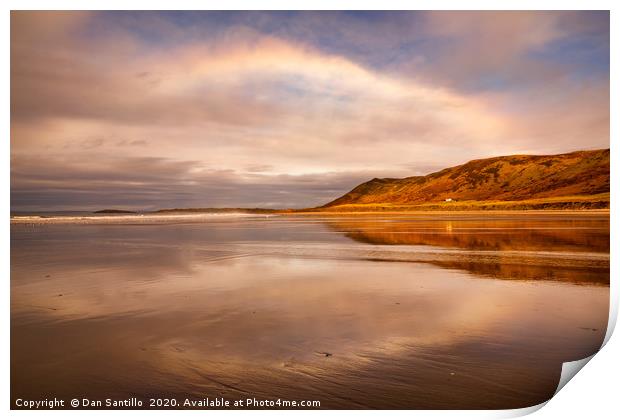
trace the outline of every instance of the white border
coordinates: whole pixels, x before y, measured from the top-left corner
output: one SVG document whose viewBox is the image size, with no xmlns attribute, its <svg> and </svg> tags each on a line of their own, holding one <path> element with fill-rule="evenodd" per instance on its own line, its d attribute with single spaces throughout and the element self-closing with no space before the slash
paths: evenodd
<svg viewBox="0 0 620 420">
<path fill-rule="evenodd" d="M 477 0 L 466 1 L 461 0 L 409 1 L 385 0 L 378 1 L 364 0 L 321 0 L 292 2 L 283 0 L 259 1 L 244 0 L 212 1 L 187 0 L 136 2 L 125 0 L 91 0 L 87 2 L 75 0 L 25 0 L 19 1 L 10 0 L 3 2 L 4 10 L 0 27 L 4 38 L 1 45 L 4 64 L 1 69 L 5 96 L 2 104 L 4 132 L 10 133 L 10 78 L 8 60 L 10 48 L 10 10 L 42 9 L 69 10 L 96 10 L 103 9 L 130 10 L 236 10 L 289 10 L 294 9 L 313 10 L 339 10 L 343 9 L 372 10 L 485 10 L 611 10 L 611 94 L 611 139 L 617 139 L 618 85 L 613 73 L 618 71 L 618 53 L 614 54 L 614 47 L 618 48 L 618 2 L 602 0 L 577 1 L 573 0 L 504 0 L 500 2 Z M 607 418 L 618 412 L 617 395 L 615 380 L 620 370 L 618 358 L 620 346 L 617 338 L 609 339 L 617 318 L 619 295 L 617 281 L 612 281 L 610 292 L 611 296 L 610 327 L 606 338 L 607 344 L 578 375 L 578 379 L 571 381 L 539 411 L 535 408 L 519 410 L 491 411 L 383 411 L 325 412 L 320 415 L 332 418 L 350 415 L 360 419 L 374 417 L 378 415 L 399 418 L 473 418 L 477 419 L 514 417 L 536 411 L 531 418 L 544 419 L 562 418 L 581 419 L 586 416 L 596 418 Z M 3 321 L 0 325 L 4 345 L 1 350 L 3 363 L 1 386 L 3 411 L 9 411 L 10 380 L 9 373 L 10 364 L 8 339 L 10 332 L 10 288 L 9 284 L 10 272 L 10 152 L 9 141 L 5 141 L 0 145 L 3 165 L 1 186 L 3 203 L 0 217 L 5 221 L 2 225 L 2 267 L 5 284 L 1 292 L 4 305 Z M 200 411 L 167 413 L 162 411 L 116 412 L 88 412 L 88 418 L 107 418 L 111 415 L 124 417 L 158 419 L 172 416 L 235 418 L 248 414 L 256 418 L 289 418 L 292 414 L 300 418 L 314 418 L 318 413 L 313 411 L 279 412 L 254 411 L 250 412 L 216 411 Z M 41 412 L 27 411 L 11 411 L 10 416 L 17 418 L 35 418 L 42 414 L 49 419 L 83 418 L 85 413 L 78 411 Z M 618 247 L 614 245 L 618 230 L 617 219 L 611 218 L 611 279 L 620 279 L 616 260 Z M 611 170 L 612 182 L 611 205 L 614 210 L 618 204 L 618 173 L 613 164 Z M 610 140 L 612 161 L 617 161 L 618 153 L 616 142 Z"/>
</svg>

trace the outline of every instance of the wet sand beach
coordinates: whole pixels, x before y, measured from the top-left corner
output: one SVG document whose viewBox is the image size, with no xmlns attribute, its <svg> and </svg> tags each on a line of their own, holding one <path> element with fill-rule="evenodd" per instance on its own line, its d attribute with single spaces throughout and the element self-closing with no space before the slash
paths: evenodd
<svg viewBox="0 0 620 420">
<path fill-rule="evenodd" d="M 548 400 L 556 389 L 563 362 L 587 357 L 599 349 L 606 331 L 609 303 L 609 212 L 517 212 L 441 214 L 371 214 L 128 216 L 17 218 L 11 220 L 11 398 L 54 398 L 194 398 L 319 400 L 322 408 L 480 409 L 526 407 Z"/>
</svg>

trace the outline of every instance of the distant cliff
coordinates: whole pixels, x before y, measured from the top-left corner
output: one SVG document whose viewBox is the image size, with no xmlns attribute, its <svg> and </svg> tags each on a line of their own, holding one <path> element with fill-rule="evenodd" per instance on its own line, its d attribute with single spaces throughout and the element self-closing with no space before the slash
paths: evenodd
<svg viewBox="0 0 620 420">
<path fill-rule="evenodd" d="M 320 209 L 333 210 L 355 207 L 359 208 L 411 206 L 456 208 L 465 206 L 465 202 L 484 208 L 486 203 L 488 208 L 502 208 L 501 202 L 519 202 L 521 208 L 609 208 L 610 174 L 610 153 L 609 149 L 543 156 L 519 155 L 496 157 L 476 160 L 424 176 L 417 176 L 400 179 L 384 178 L 375 178 L 356 187 L 348 193 L 325 205 Z"/>
<path fill-rule="evenodd" d="M 134 214 L 137 212 L 133 211 L 126 210 L 112 209 L 104 209 L 102 210 L 95 211 L 92 213 L 99 214 Z"/>
</svg>

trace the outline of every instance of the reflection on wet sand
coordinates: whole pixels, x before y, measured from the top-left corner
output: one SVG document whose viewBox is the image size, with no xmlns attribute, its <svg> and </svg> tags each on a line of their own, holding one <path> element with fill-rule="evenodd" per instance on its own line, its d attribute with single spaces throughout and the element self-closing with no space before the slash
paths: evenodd
<svg viewBox="0 0 620 420">
<path fill-rule="evenodd" d="M 603 238 L 592 242 L 590 249 L 574 238 L 570 249 L 572 266 L 547 266 L 547 275 L 527 265 L 484 264 L 480 258 L 463 256 L 429 259 L 428 263 L 413 262 L 417 248 L 410 243 L 389 253 L 385 246 L 351 241 L 344 230 L 362 231 L 359 223 L 353 229 L 338 221 L 309 218 L 280 218 L 276 220 L 250 219 L 212 223 L 136 226 L 12 226 L 11 379 L 12 398 L 70 397 L 206 397 L 320 400 L 322 408 L 517 408 L 548 400 L 557 386 L 562 362 L 587 357 L 599 348 L 605 332 L 608 308 L 608 259 L 601 258 Z M 391 222 L 379 220 L 363 225 L 372 232 Z M 441 247 L 429 252 L 424 245 L 419 252 L 443 254 Z M 543 279 L 528 282 L 497 279 Z M 583 269 L 594 263 L 599 270 Z"/>
<path fill-rule="evenodd" d="M 569 281 L 579 283 L 609 283 L 609 263 L 608 256 L 610 244 L 608 217 L 568 219 L 544 218 L 533 220 L 488 219 L 432 220 L 382 219 L 380 224 L 377 220 L 358 218 L 342 218 L 326 222 L 331 228 L 358 242 L 377 245 L 422 245 L 452 249 L 500 251 L 519 251 L 560 252 L 563 258 L 568 252 L 604 254 L 604 259 L 598 264 L 585 264 L 581 256 L 576 257 L 581 262 L 567 270 L 564 257 L 557 265 L 542 259 L 539 252 L 534 259 L 525 264 L 523 258 L 516 261 L 507 259 L 507 253 L 501 253 L 494 261 L 471 258 L 427 261 L 444 268 L 461 269 L 477 275 L 503 279 L 517 279 L 559 281 Z"/>
<path fill-rule="evenodd" d="M 592 217 L 594 218 L 526 220 L 487 219 L 435 220 L 380 219 L 381 223 L 376 220 L 360 218 L 343 218 L 327 221 L 328 225 L 335 230 L 341 232 L 350 238 L 363 243 L 390 245 L 422 245 L 479 250 L 576 251 L 599 252 L 609 253 L 609 217 Z"/>
</svg>

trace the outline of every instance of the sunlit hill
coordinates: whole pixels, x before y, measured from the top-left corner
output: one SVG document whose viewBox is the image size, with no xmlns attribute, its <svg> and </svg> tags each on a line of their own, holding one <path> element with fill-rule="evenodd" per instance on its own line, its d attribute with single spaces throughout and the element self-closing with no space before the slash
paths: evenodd
<svg viewBox="0 0 620 420">
<path fill-rule="evenodd" d="M 449 168 L 424 176 L 415 176 L 401 179 L 385 178 L 375 178 L 356 187 L 348 193 L 325 205 L 320 209 L 343 211 L 371 209 L 379 210 L 408 208 L 435 209 L 568 209 L 609 208 L 610 168 L 610 149 L 590 151 L 581 151 L 565 154 L 540 156 L 522 155 L 505 156 L 474 160 L 462 165 Z"/>
</svg>

